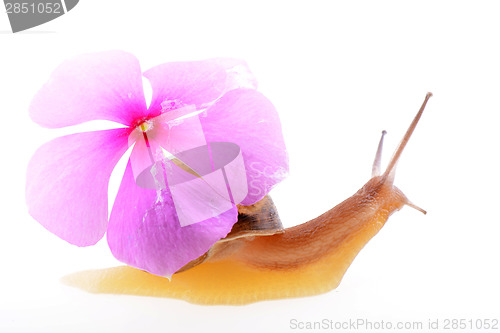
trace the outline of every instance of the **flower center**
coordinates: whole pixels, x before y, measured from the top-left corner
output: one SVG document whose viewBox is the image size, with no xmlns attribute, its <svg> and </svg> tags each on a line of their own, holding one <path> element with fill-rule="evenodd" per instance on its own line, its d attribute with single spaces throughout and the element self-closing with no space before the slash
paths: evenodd
<svg viewBox="0 0 500 333">
<path fill-rule="evenodd" d="M 153 121 L 151 120 L 146 120 L 139 124 L 138 127 L 141 131 L 145 133 L 146 132 L 150 130 L 153 126 Z"/>
</svg>

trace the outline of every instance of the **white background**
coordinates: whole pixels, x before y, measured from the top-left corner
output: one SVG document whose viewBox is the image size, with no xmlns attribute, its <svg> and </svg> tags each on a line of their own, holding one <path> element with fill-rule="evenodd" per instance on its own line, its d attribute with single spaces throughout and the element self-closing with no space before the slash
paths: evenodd
<svg viewBox="0 0 500 333">
<path fill-rule="evenodd" d="M 428 320 L 500 318 L 499 255 L 500 220 L 498 216 L 500 178 L 498 116 L 500 109 L 500 5 L 494 1 L 274 1 L 115 1 L 82 0 L 71 12 L 51 22 L 22 33 L 11 34 L 6 14 L 0 12 L 0 103 L 1 128 L 0 331 L 11 332 L 260 332 L 294 332 L 289 321 L 347 320 L 422 321 L 426 328 Z M 245 306 L 197 306 L 178 300 L 129 296 L 95 295 L 62 285 L 59 278 L 76 271 L 120 265 L 109 252 L 105 240 L 90 248 L 77 248 L 53 236 L 28 215 L 24 200 L 25 171 L 30 157 L 39 145 L 59 135 L 103 125 L 94 124 L 61 130 L 42 129 L 27 117 L 30 100 L 56 66 L 73 55 L 118 48 L 136 54 L 144 70 L 163 62 L 202 59 L 218 56 L 245 58 L 260 83 L 259 90 L 270 98 L 279 111 L 290 159 L 290 177 L 271 192 L 285 226 L 293 226 L 315 217 L 351 195 L 369 179 L 372 161 L 381 130 L 387 130 L 385 158 L 386 163 L 428 91 L 435 93 L 398 166 L 396 184 L 414 202 L 428 211 L 427 216 L 407 207 L 392 216 L 383 229 L 362 250 L 335 291 L 314 297 L 261 302 Z M 121 176 L 113 175 L 110 192 L 114 192 Z"/>
</svg>

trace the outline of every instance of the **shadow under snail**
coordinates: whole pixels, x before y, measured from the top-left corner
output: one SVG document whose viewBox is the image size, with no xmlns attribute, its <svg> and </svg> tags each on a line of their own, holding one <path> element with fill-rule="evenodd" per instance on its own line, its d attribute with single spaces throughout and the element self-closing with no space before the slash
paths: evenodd
<svg viewBox="0 0 500 333">
<path fill-rule="evenodd" d="M 384 131 L 380 140 L 372 171 L 372 178 L 355 194 L 325 213 L 303 224 L 284 229 L 271 198 L 267 196 L 253 206 L 238 206 L 238 221 L 226 238 L 220 240 L 204 255 L 186 265 L 169 280 L 131 267 L 125 266 L 75 273 L 62 279 L 66 284 L 97 293 L 125 294 L 175 298 L 198 304 L 245 304 L 263 300 L 316 295 L 336 288 L 355 257 L 363 247 L 383 226 L 391 214 L 406 205 L 425 213 L 425 211 L 411 203 L 401 191 L 394 185 L 395 167 L 424 110 L 428 100 L 433 95 L 428 92 L 422 105 L 395 152 L 384 173 L 380 168 Z"/>
</svg>

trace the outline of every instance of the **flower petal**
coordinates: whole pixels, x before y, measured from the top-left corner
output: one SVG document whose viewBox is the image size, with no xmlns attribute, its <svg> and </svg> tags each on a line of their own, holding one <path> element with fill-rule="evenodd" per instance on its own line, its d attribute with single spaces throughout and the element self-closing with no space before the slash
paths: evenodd
<svg viewBox="0 0 500 333">
<path fill-rule="evenodd" d="M 133 55 L 120 51 L 109 51 L 100 53 L 85 54 L 66 61 L 59 66 L 52 74 L 49 80 L 34 97 L 30 107 L 30 116 L 34 121 L 43 126 L 51 128 L 56 128 L 79 124 L 91 120 L 108 120 L 117 122 L 128 126 L 147 115 L 147 108 L 143 92 L 142 77 L 139 61 Z"/>
<path fill-rule="evenodd" d="M 254 90 L 242 89 L 238 89 L 227 92 L 218 102 L 199 115 L 207 142 L 231 142 L 240 146 L 245 164 L 248 186 L 248 194 L 240 205 L 250 205 L 262 199 L 273 187 L 288 175 L 288 158 L 278 115 L 274 107 L 269 100 L 260 93 Z"/>
<path fill-rule="evenodd" d="M 128 139 L 129 129 L 115 129 L 113 130 L 79 133 L 58 138 L 46 143 L 36 151 L 29 164 L 27 174 L 26 198 L 30 214 L 47 229 L 61 238 L 73 244 L 80 246 L 94 245 L 104 234 L 106 230 L 108 214 L 108 182 L 113 169 L 128 147 Z"/>
<path fill-rule="evenodd" d="M 153 94 L 152 101 L 149 109 L 151 116 L 158 116 L 161 112 L 163 103 L 168 101 L 167 109 L 181 107 L 187 105 L 193 105 L 200 106 L 212 102 L 221 96 L 227 91 L 241 87 L 250 88 L 256 88 L 257 84 L 255 78 L 248 68 L 245 62 L 241 60 L 228 58 L 215 58 L 201 61 L 185 62 L 176 62 L 166 63 L 152 68 L 146 71 L 143 75 L 151 82 Z"/>
<path fill-rule="evenodd" d="M 169 189 L 156 190 L 139 187 L 135 182 L 130 161 L 129 162 L 111 213 L 107 234 L 108 244 L 113 254 L 117 259 L 130 265 L 160 276 L 170 276 L 190 261 L 204 254 L 217 241 L 227 235 L 237 220 L 237 210 L 235 206 L 231 209 L 220 215 L 195 224 L 181 227 Z"/>
</svg>

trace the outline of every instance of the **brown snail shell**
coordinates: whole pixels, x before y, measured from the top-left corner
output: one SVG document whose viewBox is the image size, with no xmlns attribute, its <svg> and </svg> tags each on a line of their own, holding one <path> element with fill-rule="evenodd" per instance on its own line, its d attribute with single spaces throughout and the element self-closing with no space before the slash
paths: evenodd
<svg viewBox="0 0 500 333">
<path fill-rule="evenodd" d="M 249 240 L 255 237 L 266 236 L 283 233 L 285 231 L 276 208 L 270 196 L 266 195 L 265 197 L 253 205 L 245 206 L 238 205 L 238 221 L 233 225 L 232 229 L 225 238 L 221 239 L 211 247 L 211 249 L 201 256 L 193 260 L 181 268 L 176 273 L 182 272 L 198 265 L 206 261 L 215 261 L 223 258 L 232 253 L 240 247 L 242 238 Z"/>
</svg>

